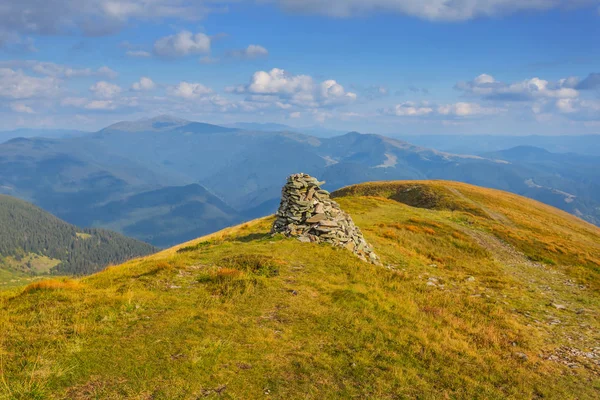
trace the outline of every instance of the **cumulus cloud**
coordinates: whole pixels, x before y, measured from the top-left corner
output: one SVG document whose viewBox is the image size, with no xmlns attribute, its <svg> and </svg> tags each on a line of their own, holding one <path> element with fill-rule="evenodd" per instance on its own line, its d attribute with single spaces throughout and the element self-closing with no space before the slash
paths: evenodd
<svg viewBox="0 0 600 400">
<path fill-rule="evenodd" d="M 122 90 L 120 86 L 104 81 L 98 81 L 88 89 L 95 94 L 95 96 L 103 98 L 110 98 L 114 97 L 119 94 Z"/>
<path fill-rule="evenodd" d="M 194 34 L 188 31 L 182 31 L 176 34 L 164 37 L 157 40 L 154 45 L 154 53 L 162 57 L 179 57 L 194 54 L 210 53 L 211 45 L 211 38 L 207 35 L 203 33 L 198 33 Z"/>
<path fill-rule="evenodd" d="M 132 84 L 131 89 L 135 91 L 146 91 L 154 89 L 156 85 L 150 78 L 146 77 L 141 77 L 139 81 Z"/>
<path fill-rule="evenodd" d="M 418 102 L 407 101 L 396 105 L 394 107 L 383 110 L 383 114 L 404 117 L 425 117 L 441 119 L 448 118 L 460 118 L 496 114 L 504 111 L 500 108 L 486 107 L 476 103 L 460 102 L 451 104 L 437 105 L 432 104 L 426 101 Z"/>
<path fill-rule="evenodd" d="M 559 99 L 555 101 L 546 101 L 536 103 L 533 108 L 534 113 L 538 115 L 553 115 L 558 114 L 575 121 L 596 121 L 600 120 L 600 100 L 592 99 Z"/>
<path fill-rule="evenodd" d="M 396 105 L 392 108 L 384 110 L 384 114 L 399 116 L 423 116 L 428 115 L 434 112 L 434 109 L 427 102 L 417 103 L 408 101 L 410 102 L 404 102 Z"/>
<path fill-rule="evenodd" d="M 509 14 L 521 11 L 541 11 L 564 6 L 570 7 L 591 5 L 595 4 L 595 0 L 583 0 L 574 2 L 570 0 L 435 0 L 297 0 L 266 0 L 278 4 L 288 12 L 315 13 L 338 17 L 347 17 L 363 15 L 368 12 L 393 12 L 433 21 L 462 21 L 480 17 L 486 17 Z"/>
<path fill-rule="evenodd" d="M 176 85 L 168 89 L 168 93 L 173 96 L 180 97 L 186 99 L 194 99 L 203 96 L 209 95 L 213 93 L 213 90 L 200 83 L 192 83 L 183 81 Z"/>
<path fill-rule="evenodd" d="M 318 83 L 309 75 L 294 75 L 282 69 L 275 68 L 269 71 L 258 71 L 253 74 L 249 84 L 228 88 L 228 92 L 250 95 L 250 100 L 257 101 L 256 95 L 261 96 L 260 101 L 285 104 L 308 108 L 313 108 L 346 104 L 358 99 L 356 93 L 350 92 L 335 80 L 328 80 Z"/>
<path fill-rule="evenodd" d="M 267 49 L 262 46 L 251 44 L 247 48 L 239 50 L 233 50 L 227 53 L 228 58 L 249 59 L 254 59 L 268 56 L 269 53 Z"/>
<path fill-rule="evenodd" d="M 0 68 L 0 97 L 15 99 L 23 99 L 39 97 L 46 97 L 56 95 L 59 91 L 59 84 L 58 80 L 52 77 L 45 77 L 41 78 L 27 75 L 21 70 L 15 70 L 8 68 Z"/>
<path fill-rule="evenodd" d="M 578 91 L 574 87 L 576 86 L 577 78 L 568 78 L 560 80 L 556 82 L 551 82 L 536 77 L 519 82 L 511 83 L 504 83 L 496 80 L 493 76 L 487 74 L 483 74 L 470 81 L 466 81 L 460 82 L 455 85 L 455 89 L 470 95 L 478 96 L 490 100 L 513 101 L 525 101 L 543 98 L 574 98 L 578 97 Z"/>
<path fill-rule="evenodd" d="M 466 117 L 470 116 L 483 115 L 487 115 L 496 114 L 502 111 L 501 109 L 497 108 L 489 107 L 485 107 L 475 103 L 461 102 L 452 104 L 444 105 L 438 107 L 437 111 L 440 115 L 447 116 Z"/>
</svg>

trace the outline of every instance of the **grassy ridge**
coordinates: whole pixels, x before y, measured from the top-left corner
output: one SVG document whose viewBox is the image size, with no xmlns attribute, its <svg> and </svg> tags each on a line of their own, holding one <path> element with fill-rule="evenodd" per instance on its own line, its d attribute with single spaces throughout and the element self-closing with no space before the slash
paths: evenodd
<svg viewBox="0 0 600 400">
<path fill-rule="evenodd" d="M 82 279 L 41 282 L 0 294 L 1 356 L 0 396 L 7 398 L 133 398 L 137 399 L 254 398 L 439 398 L 490 399 L 518 398 L 595 399 L 600 395 L 600 367 L 593 357 L 600 344 L 600 299 L 597 287 L 600 250 L 600 230 L 562 212 L 516 196 L 461 184 L 435 182 L 419 183 L 431 194 L 446 197 L 434 207 L 412 207 L 392 198 L 406 183 L 383 186 L 363 185 L 338 193 L 337 202 L 353 216 L 388 268 L 366 265 L 344 250 L 268 235 L 272 218 L 257 220 Z M 455 206 L 464 202 L 470 209 Z"/>
</svg>

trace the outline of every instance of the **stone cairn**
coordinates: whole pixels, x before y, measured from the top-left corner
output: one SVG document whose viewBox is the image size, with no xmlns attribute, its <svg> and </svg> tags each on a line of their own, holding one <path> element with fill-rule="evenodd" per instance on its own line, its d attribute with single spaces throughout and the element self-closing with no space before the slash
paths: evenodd
<svg viewBox="0 0 600 400">
<path fill-rule="evenodd" d="M 287 182 L 282 190 L 282 198 L 271 233 L 281 233 L 289 237 L 295 237 L 302 242 L 329 243 L 335 246 L 343 247 L 352 252 L 361 259 L 377 265 L 381 265 L 379 258 L 364 238 L 360 230 L 353 222 L 350 216 L 341 210 L 338 204 L 330 198 L 329 192 L 320 188 L 323 183 L 306 174 L 296 174 L 288 177 Z"/>
</svg>

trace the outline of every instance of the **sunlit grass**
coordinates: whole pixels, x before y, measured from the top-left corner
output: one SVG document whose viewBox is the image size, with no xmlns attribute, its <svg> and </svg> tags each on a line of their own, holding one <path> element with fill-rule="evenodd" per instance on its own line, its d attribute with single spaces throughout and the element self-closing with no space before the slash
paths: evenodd
<svg viewBox="0 0 600 400">
<path fill-rule="evenodd" d="M 587 349 L 598 345 L 600 301 L 597 290 L 600 232 L 594 227 L 553 209 L 512 195 L 458 184 L 434 182 L 427 189 L 428 196 L 445 189 L 444 201 L 436 201 L 436 209 L 407 206 L 392 198 L 397 188 L 389 183 L 381 193 L 367 185 L 368 193 L 357 189 L 338 200 L 374 246 L 387 268 L 365 264 L 346 251 L 326 245 L 305 244 L 268 234 L 273 218 L 265 218 L 211 235 L 146 258 L 134 260 L 80 280 L 55 280 L 0 292 L 1 360 L 0 397 L 29 399 L 150 398 L 336 398 L 504 399 L 508 398 L 597 399 L 600 392 L 599 370 L 582 358 L 575 369 L 547 358 L 563 347 Z M 456 200 L 469 207 L 447 206 Z M 524 254 L 509 252 L 511 244 Z M 532 262 L 536 257 L 549 259 Z"/>
</svg>

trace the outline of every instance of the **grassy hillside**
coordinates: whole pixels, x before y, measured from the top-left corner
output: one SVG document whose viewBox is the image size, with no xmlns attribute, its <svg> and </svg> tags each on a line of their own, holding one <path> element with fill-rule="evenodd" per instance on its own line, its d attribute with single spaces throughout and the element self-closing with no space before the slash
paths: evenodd
<svg viewBox="0 0 600 400">
<path fill-rule="evenodd" d="M 55 272 L 66 274 L 87 274 L 98 271 L 107 265 L 119 263 L 132 258 L 150 254 L 157 249 L 147 244 L 109 231 L 94 229 L 79 229 L 24 201 L 0 194 L 0 270 L 4 270 L 0 277 L 0 285 L 5 285 L 20 277 Z"/>
<path fill-rule="evenodd" d="M 253 221 L 78 280 L 54 280 L 38 282 L 0 294 L 1 356 L 0 395 L 6 398 L 133 399 L 259 398 L 496 399 L 515 398 L 598 399 L 600 391 L 600 229 L 563 212 L 519 196 L 457 183 L 423 181 L 358 185 L 335 193 L 340 206 L 351 214 L 386 265 L 382 268 L 363 263 L 345 250 L 268 235 L 272 218 Z"/>
</svg>

